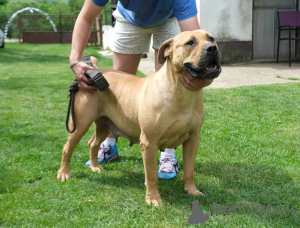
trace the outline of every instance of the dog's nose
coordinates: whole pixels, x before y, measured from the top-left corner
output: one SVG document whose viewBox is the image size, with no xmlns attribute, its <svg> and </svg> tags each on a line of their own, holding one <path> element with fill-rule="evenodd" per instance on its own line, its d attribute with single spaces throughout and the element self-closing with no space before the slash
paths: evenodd
<svg viewBox="0 0 300 228">
<path fill-rule="evenodd" d="M 217 53 L 218 51 L 217 46 L 213 44 L 209 44 L 204 47 L 204 52 L 205 50 L 208 55 L 213 55 Z"/>
</svg>

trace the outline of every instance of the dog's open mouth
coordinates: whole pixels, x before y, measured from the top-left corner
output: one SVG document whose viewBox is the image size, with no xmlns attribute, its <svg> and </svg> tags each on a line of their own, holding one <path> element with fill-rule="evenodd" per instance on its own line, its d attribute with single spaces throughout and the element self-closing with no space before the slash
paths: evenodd
<svg viewBox="0 0 300 228">
<path fill-rule="evenodd" d="M 197 70 L 188 63 L 184 64 L 184 65 L 191 75 L 196 78 L 201 80 L 208 79 L 213 79 L 219 76 L 222 70 L 220 66 L 214 63 L 213 63 L 209 65 L 204 69 L 200 70 Z"/>
</svg>

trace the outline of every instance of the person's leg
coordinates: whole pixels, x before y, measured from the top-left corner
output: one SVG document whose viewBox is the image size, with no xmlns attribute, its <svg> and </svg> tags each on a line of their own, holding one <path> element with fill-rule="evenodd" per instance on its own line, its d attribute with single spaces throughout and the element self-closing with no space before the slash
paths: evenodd
<svg viewBox="0 0 300 228">
<path fill-rule="evenodd" d="M 113 69 L 116 70 L 126 72 L 132 74 L 136 74 L 141 57 L 142 53 L 148 52 L 150 43 L 151 33 L 146 29 L 142 29 L 135 26 L 131 24 L 125 19 L 121 16 L 117 9 L 113 14 L 116 19 L 116 23 L 114 28 L 113 45 L 111 48 L 113 52 Z M 116 141 L 114 136 L 111 132 L 106 139 L 101 145 L 98 154 L 98 162 L 107 163 L 111 161 L 118 156 L 118 151 Z M 87 167 L 90 163 L 90 160 L 86 163 Z"/>
<path fill-rule="evenodd" d="M 153 29 L 153 43 L 152 47 L 155 51 L 155 70 L 157 71 L 161 68 L 163 64 L 160 64 L 158 61 L 158 50 L 162 43 L 169 39 L 173 38 L 181 32 L 180 27 L 178 21 L 174 18 L 169 20 L 164 24 L 163 25 Z"/>
<path fill-rule="evenodd" d="M 122 71 L 128 73 L 133 74 L 135 75 L 137 71 L 138 67 L 141 57 L 142 54 L 125 54 L 113 52 L 113 69 L 116 70 Z"/>
<path fill-rule="evenodd" d="M 158 62 L 158 50 L 161 44 L 168 39 L 172 38 L 177 35 L 181 32 L 180 29 L 178 22 L 176 19 L 169 19 L 165 24 L 154 29 L 153 34 L 153 48 L 155 51 L 155 70 L 158 71 L 163 65 Z M 165 150 L 161 152 L 161 155 L 159 159 L 159 166 L 158 175 L 159 179 L 170 179 L 175 178 L 178 172 L 178 161 L 175 155 L 175 149 L 173 148 L 166 148 Z"/>
<path fill-rule="evenodd" d="M 114 16 L 116 19 L 116 23 L 114 29 L 114 45 L 112 49 L 113 51 L 113 69 L 116 70 L 121 71 L 135 75 L 137 71 L 138 67 L 142 54 L 145 50 L 149 49 L 150 38 L 151 34 L 145 33 L 141 29 L 137 27 L 132 25 L 122 17 L 117 10 L 114 12 Z M 107 138 L 114 138 L 114 135 L 110 133 Z"/>
<path fill-rule="evenodd" d="M 126 72 L 132 74 L 136 74 L 141 57 L 142 54 L 124 54 L 113 52 L 113 69 L 116 70 Z M 106 148 L 109 146 L 114 146 L 114 145 L 116 142 L 114 135 L 111 133 L 110 133 L 107 138 L 103 143 L 104 144 L 104 148 Z"/>
</svg>

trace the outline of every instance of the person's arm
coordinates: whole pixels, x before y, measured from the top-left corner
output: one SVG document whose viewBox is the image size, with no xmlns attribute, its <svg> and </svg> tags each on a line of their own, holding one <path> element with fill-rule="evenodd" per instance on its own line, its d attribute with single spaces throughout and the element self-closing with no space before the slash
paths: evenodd
<svg viewBox="0 0 300 228">
<path fill-rule="evenodd" d="M 178 21 L 180 27 L 182 32 L 185 31 L 191 31 L 200 29 L 200 26 L 198 21 L 197 16 L 195 16 L 184 20 Z"/>
<path fill-rule="evenodd" d="M 86 0 L 76 21 L 73 33 L 72 40 L 72 44 L 71 53 L 69 59 L 70 65 L 77 61 L 81 59 L 83 51 L 87 44 L 93 22 L 96 17 L 100 14 L 104 7 L 100 7 L 94 4 L 92 0 Z M 86 91 L 91 92 L 96 90 L 96 88 L 88 85 L 89 81 L 84 74 L 88 70 L 94 69 L 93 68 L 84 63 L 80 62 L 73 66 L 72 69 L 74 74 L 78 82 L 80 87 Z"/>
</svg>

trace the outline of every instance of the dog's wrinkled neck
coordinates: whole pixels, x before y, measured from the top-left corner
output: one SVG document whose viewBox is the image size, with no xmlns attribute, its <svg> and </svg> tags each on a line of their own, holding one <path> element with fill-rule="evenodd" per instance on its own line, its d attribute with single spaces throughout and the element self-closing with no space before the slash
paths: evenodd
<svg viewBox="0 0 300 228">
<path fill-rule="evenodd" d="M 173 104 L 180 105 L 188 109 L 192 107 L 194 103 L 198 98 L 202 96 L 202 90 L 196 91 L 189 90 L 185 88 L 180 79 L 182 76 L 182 71 L 177 70 L 172 63 L 168 57 L 166 61 L 160 70 L 156 73 L 154 78 L 156 82 L 156 86 L 164 100 L 168 101 Z"/>
<path fill-rule="evenodd" d="M 177 66 L 173 64 L 172 65 L 172 60 L 169 58 L 167 58 L 166 61 L 163 66 L 160 70 L 164 75 L 159 74 L 160 76 L 158 77 L 164 77 L 165 79 L 161 78 L 162 81 L 166 79 L 167 79 L 169 87 L 177 91 L 178 94 L 181 90 L 185 91 L 187 90 L 190 92 L 194 93 L 194 95 L 205 87 L 209 85 L 214 81 L 210 79 L 200 80 L 195 78 L 182 66 Z M 185 85 L 182 81 L 182 80 L 187 81 L 191 84 L 192 82 L 193 86 L 193 89 L 188 87 L 188 85 Z"/>
<path fill-rule="evenodd" d="M 193 77 L 187 69 L 184 69 L 182 72 L 182 76 L 181 81 L 183 85 L 186 89 L 191 90 L 195 92 L 200 90 L 207 86 L 209 86 L 213 81 L 213 79 L 198 79 Z M 186 86 L 182 81 L 186 82 L 187 81 L 192 84 L 192 88 L 189 88 L 187 84 Z"/>
<path fill-rule="evenodd" d="M 156 74 L 155 76 L 158 80 L 162 82 L 164 87 L 168 87 L 174 89 L 179 89 L 176 87 L 181 87 L 180 77 L 178 77 L 178 71 L 169 58 L 166 58 L 166 60 L 162 67 L 161 68 Z"/>
</svg>

